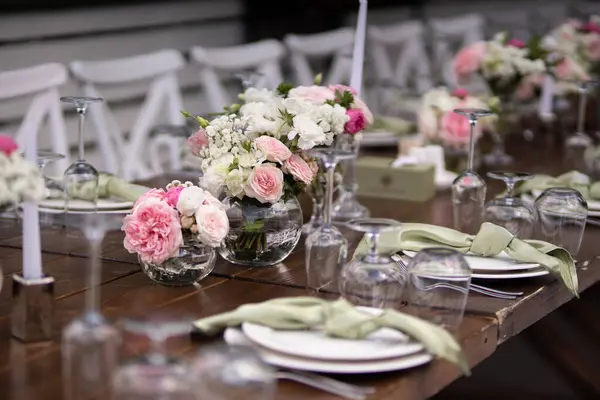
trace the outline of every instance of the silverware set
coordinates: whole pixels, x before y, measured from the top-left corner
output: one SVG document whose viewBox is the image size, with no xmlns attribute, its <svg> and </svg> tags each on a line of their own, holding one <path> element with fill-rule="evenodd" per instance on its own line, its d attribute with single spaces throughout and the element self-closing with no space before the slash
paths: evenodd
<svg viewBox="0 0 600 400">
<path fill-rule="evenodd" d="M 302 371 L 279 370 L 275 373 L 275 377 L 280 380 L 288 380 L 297 382 L 333 394 L 349 399 L 356 400 L 362 400 L 367 398 L 371 394 L 375 393 L 375 388 L 371 387 L 366 387 L 350 384 L 331 378 L 313 373 Z"/>
</svg>

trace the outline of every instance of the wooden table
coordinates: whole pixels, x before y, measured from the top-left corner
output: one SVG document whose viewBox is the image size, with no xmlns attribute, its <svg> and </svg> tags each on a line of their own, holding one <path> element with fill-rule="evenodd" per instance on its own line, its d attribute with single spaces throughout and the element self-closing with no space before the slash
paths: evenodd
<svg viewBox="0 0 600 400">
<path fill-rule="evenodd" d="M 262 301 L 276 297 L 304 295 L 305 278 L 303 242 L 282 264 L 272 267 L 252 268 L 233 265 L 219 259 L 213 273 L 202 281 L 200 288 L 189 287 L 175 288 L 156 285 L 142 273 L 136 258 L 122 248 L 122 232 L 110 232 L 104 240 L 101 303 L 103 314 L 113 319 L 133 313 L 146 313 L 156 311 L 185 314 L 202 317 L 230 310 L 241 304 Z M 61 364 L 60 336 L 62 327 L 82 312 L 85 292 L 86 248 L 82 240 L 66 239 L 55 231 L 44 230 L 42 234 L 44 271 L 56 278 L 56 308 L 54 337 L 52 342 L 26 345 L 10 337 L 10 274 L 21 270 L 21 238 L 18 232 L 5 232 L 0 238 L 0 255 L 5 279 L 0 298 L 0 398 L 8 400 L 62 399 L 60 374 Z M 513 302 L 470 294 L 464 319 L 458 336 L 472 367 L 493 354 L 499 345 L 573 298 L 559 281 L 548 278 L 511 284 L 509 289 L 519 289 L 527 294 Z M 460 377 L 460 372 L 446 361 L 437 360 L 428 365 L 403 372 L 343 377 L 349 381 L 377 386 L 377 392 L 371 399 L 418 399 L 432 396 Z M 439 193 L 433 200 L 421 203 L 368 199 L 361 199 L 376 217 L 394 218 L 406 222 L 425 222 L 450 226 L 451 205 L 448 193 Z M 588 228 L 578 260 L 578 269 L 581 291 L 585 290 L 600 280 L 600 262 L 596 256 L 600 255 L 600 229 Z M 556 173 L 562 168 L 555 162 L 556 152 L 547 146 L 545 151 L 530 152 L 524 143 L 519 149 L 528 155 L 512 169 Z M 336 397 L 293 383 L 280 382 L 277 399 L 332 399 Z M 171 351 L 192 356 L 200 344 L 186 338 L 173 341 Z M 140 351 L 139 340 L 125 342 L 124 355 L 130 355 Z M 173 176 L 165 176 L 150 182 L 156 186 L 164 186 Z M 500 190 L 500 185 L 490 184 L 492 192 Z"/>
</svg>

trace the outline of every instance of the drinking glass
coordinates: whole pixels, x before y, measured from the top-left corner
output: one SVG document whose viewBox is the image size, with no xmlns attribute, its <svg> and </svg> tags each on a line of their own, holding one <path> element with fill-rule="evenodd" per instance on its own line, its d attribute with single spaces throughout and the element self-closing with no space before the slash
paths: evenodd
<svg viewBox="0 0 600 400">
<path fill-rule="evenodd" d="M 67 325 L 62 332 L 63 381 L 66 400 L 78 400 L 102 393 L 110 384 L 112 374 L 118 363 L 118 350 L 121 340 L 118 330 L 107 321 L 99 309 L 99 288 L 101 277 L 101 266 L 100 251 L 106 228 L 105 220 L 101 214 L 89 213 L 83 217 L 83 232 L 90 246 L 89 270 L 87 274 L 88 285 L 85 298 L 85 310 L 84 314 Z"/>
<path fill-rule="evenodd" d="M 363 218 L 369 217 L 369 211 L 366 207 L 359 203 L 356 194 L 358 187 L 356 180 L 356 162 L 359 151 L 359 142 L 354 136 L 345 134 L 338 139 L 337 146 L 341 151 L 351 153 L 352 157 L 341 160 L 342 174 L 342 183 L 339 189 L 339 195 L 333 206 L 333 218 L 337 221 L 346 222 L 352 219 Z"/>
<path fill-rule="evenodd" d="M 367 218 L 352 220 L 347 223 L 348 228 L 364 233 L 369 245 L 368 251 L 363 255 L 357 256 L 344 266 L 340 274 L 339 289 L 342 296 L 355 305 L 379 308 L 400 308 L 402 301 L 402 297 L 406 276 L 406 268 L 403 263 L 394 261 L 390 255 L 382 254 L 378 246 L 378 239 L 382 233 L 392 231 L 400 228 L 400 222 L 390 219 Z"/>
<path fill-rule="evenodd" d="M 407 312 L 441 326 L 454 333 L 456 332 L 462 320 L 466 304 L 471 281 L 471 269 L 461 254 L 455 250 L 444 248 L 429 248 L 420 251 L 408 264 L 408 275 L 406 287 Z"/>
<path fill-rule="evenodd" d="M 487 173 L 489 178 L 502 180 L 507 185 L 507 191 L 505 197 L 494 199 L 486 204 L 484 220 L 503 227 L 520 239 L 531 239 L 534 232 L 536 217 L 535 209 L 514 195 L 514 188 L 517 183 L 532 178 L 531 174 L 519 172 L 504 172 L 496 171 Z"/>
<path fill-rule="evenodd" d="M 44 172 L 45 167 L 55 161 L 65 158 L 65 156 L 61 154 L 49 151 L 39 150 L 37 154 L 36 162 L 43 176 L 46 192 L 46 198 L 62 198 L 63 194 L 63 187 L 61 183 L 45 175 Z M 51 228 L 61 223 L 56 217 L 60 215 L 50 212 L 40 211 L 40 226 L 47 228 Z"/>
<path fill-rule="evenodd" d="M 320 226 L 323 224 L 323 212 L 325 193 L 327 185 L 326 178 L 322 172 L 323 170 L 321 163 L 319 161 L 319 170 L 313 182 L 310 186 L 309 192 L 313 203 L 311 218 L 307 223 L 302 226 L 302 235 L 309 235 Z"/>
<path fill-rule="evenodd" d="M 202 397 L 194 391 L 194 384 L 189 369 L 186 364 L 175 358 L 169 357 L 166 350 L 167 338 L 189 334 L 192 318 L 159 315 L 139 318 L 126 318 L 121 321 L 123 329 L 133 334 L 146 336 L 150 339 L 151 347 L 150 353 L 129 362 L 119 367 L 114 374 L 112 382 L 112 388 L 115 400 L 195 400 Z"/>
<path fill-rule="evenodd" d="M 269 400 L 274 398 L 276 387 L 276 382 L 274 370 L 263 362 L 254 350 L 250 347 L 233 345 L 217 345 L 208 347 L 200 351 L 199 355 L 191 363 L 190 374 L 196 382 L 194 392 L 202 394 L 202 398 L 213 400 L 243 399 L 248 400 Z"/>
<path fill-rule="evenodd" d="M 479 109 L 465 108 L 453 110 L 455 113 L 463 115 L 468 118 L 470 126 L 470 132 L 467 170 L 460 174 L 454 181 L 452 185 L 453 222 L 455 229 L 465 233 L 476 234 L 479 228 L 483 214 L 486 191 L 486 183 L 473 169 L 473 163 L 475 148 L 475 143 L 473 133 L 478 118 L 492 115 L 493 111 Z"/>
<path fill-rule="evenodd" d="M 98 171 L 90 164 L 85 160 L 84 149 L 84 126 L 87 107 L 91 104 L 104 101 L 102 98 L 86 97 L 62 97 L 61 101 L 74 105 L 79 116 L 78 137 L 78 157 L 76 161 L 70 165 L 64 173 L 63 185 L 65 196 L 65 225 L 68 225 L 67 221 L 69 210 L 69 200 L 80 197 L 82 192 L 86 193 L 86 199 L 91 201 L 95 207 L 97 198 L 98 176 Z"/>
<path fill-rule="evenodd" d="M 588 211 L 587 202 L 580 192 L 574 189 L 557 187 L 547 189 L 535 200 L 535 206 L 537 210 L 539 220 L 538 227 L 539 231 L 538 238 L 566 249 L 573 257 L 578 253 L 583 237 Z"/>
<path fill-rule="evenodd" d="M 567 147 L 587 147 L 592 143 L 592 139 L 585 133 L 585 126 L 587 102 L 587 95 L 589 91 L 589 87 L 600 84 L 600 81 L 584 81 L 579 83 L 579 101 L 577 119 L 577 125 L 576 132 L 567 139 L 566 142 Z"/>
<path fill-rule="evenodd" d="M 338 148 L 315 148 L 310 151 L 310 155 L 321 160 L 326 172 L 327 185 L 323 225 L 319 227 L 306 238 L 306 254 L 307 286 L 308 290 L 318 290 L 329 284 L 338 277 L 340 271 L 346 260 L 348 248 L 348 242 L 341 232 L 332 224 L 332 212 L 335 168 L 340 161 L 352 158 L 355 153 Z"/>
</svg>

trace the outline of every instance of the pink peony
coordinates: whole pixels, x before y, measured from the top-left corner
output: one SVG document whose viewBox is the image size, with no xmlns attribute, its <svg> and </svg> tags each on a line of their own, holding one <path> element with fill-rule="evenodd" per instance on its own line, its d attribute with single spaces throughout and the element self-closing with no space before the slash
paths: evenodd
<svg viewBox="0 0 600 400">
<path fill-rule="evenodd" d="M 8 135 L 2 134 L 0 134 L 0 152 L 4 153 L 6 156 L 10 156 L 12 153 L 18 149 L 18 147 L 16 143 L 12 137 Z"/>
<path fill-rule="evenodd" d="M 201 242 L 212 247 L 218 247 L 229 232 L 229 221 L 226 212 L 221 207 L 213 205 L 205 205 L 200 207 L 195 214 L 195 218 L 198 231 L 198 236 Z"/>
<path fill-rule="evenodd" d="M 167 191 L 166 195 L 166 199 L 168 203 L 171 207 L 176 208 L 181 193 L 185 186 L 174 186 L 176 187 L 172 187 Z"/>
<path fill-rule="evenodd" d="M 334 92 L 334 94 L 338 91 L 343 94 L 346 91 L 350 92 L 353 96 L 357 96 L 357 92 L 354 88 L 347 86 L 339 84 L 337 85 L 329 85 L 329 89 Z"/>
<path fill-rule="evenodd" d="M 274 203 L 279 200 L 283 193 L 283 174 L 280 169 L 270 164 L 262 164 L 253 169 L 244 186 L 245 194 L 249 197 L 257 199 L 260 203 Z"/>
<path fill-rule="evenodd" d="M 364 101 L 357 96 L 354 98 L 354 102 L 351 107 L 353 109 L 357 109 L 361 111 L 362 111 L 364 117 L 366 122 L 366 126 L 365 127 L 373 124 L 374 120 L 373 114 L 368 107 Z"/>
<path fill-rule="evenodd" d="M 469 142 L 470 130 L 470 124 L 467 118 L 452 111 L 448 111 L 442 116 L 441 123 L 441 139 L 446 143 L 450 145 L 461 145 Z M 480 125 L 476 125 L 474 132 L 474 140 L 478 139 L 481 133 Z"/>
<path fill-rule="evenodd" d="M 463 88 L 457 88 L 450 94 L 454 97 L 456 97 L 460 99 L 464 99 L 469 96 L 469 94 L 467 90 Z"/>
<path fill-rule="evenodd" d="M 200 155 L 200 151 L 209 145 L 207 132 L 201 127 L 197 132 L 190 136 L 187 141 L 193 155 L 198 156 Z"/>
<path fill-rule="evenodd" d="M 122 229 L 125 233 L 124 246 L 130 253 L 137 253 L 142 261 L 148 263 L 160 264 L 170 258 L 177 256 L 183 243 L 180 220 L 178 212 L 165 202 L 155 197 L 150 196 L 139 202 L 132 213 L 124 218 Z"/>
<path fill-rule="evenodd" d="M 312 85 L 314 86 L 299 86 L 294 88 L 289 91 L 288 96 L 290 98 L 299 98 L 307 100 L 312 102 L 316 104 L 324 104 L 328 100 L 334 100 L 335 96 L 334 92 L 328 87 L 320 86 Z"/>
<path fill-rule="evenodd" d="M 257 149 L 261 151 L 265 156 L 268 161 L 282 163 L 292 156 L 292 154 L 288 147 L 279 140 L 273 137 L 267 136 L 261 136 L 254 140 L 254 144 L 256 145 Z"/>
<path fill-rule="evenodd" d="M 365 128 L 366 124 L 366 120 L 363 113 L 360 109 L 346 109 L 346 114 L 349 118 L 345 125 L 345 132 L 349 134 L 353 135 L 361 131 Z"/>
<path fill-rule="evenodd" d="M 298 154 L 294 154 L 285 162 L 284 167 L 284 171 L 291 174 L 297 181 L 300 181 L 308 185 L 311 183 L 315 175 L 309 164 Z"/>
<path fill-rule="evenodd" d="M 515 47 L 518 48 L 525 48 L 526 45 L 525 42 L 519 39 L 514 39 L 514 38 L 510 40 L 509 40 L 507 44 L 509 46 Z"/>
<path fill-rule="evenodd" d="M 484 42 L 477 42 L 460 50 L 453 60 L 453 70 L 457 77 L 461 79 L 467 78 L 471 75 L 479 70 L 485 54 L 486 47 Z"/>
<path fill-rule="evenodd" d="M 131 211 L 135 211 L 139 204 L 141 204 L 147 200 L 150 199 L 156 199 L 162 201 L 166 201 L 167 197 L 166 198 L 166 193 L 162 188 L 160 189 L 151 189 L 140 196 L 134 205 Z"/>
</svg>

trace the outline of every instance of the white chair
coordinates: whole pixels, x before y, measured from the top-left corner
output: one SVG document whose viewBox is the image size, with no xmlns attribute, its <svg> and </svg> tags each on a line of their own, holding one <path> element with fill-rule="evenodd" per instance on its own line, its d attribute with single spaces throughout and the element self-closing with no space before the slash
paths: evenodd
<svg viewBox="0 0 600 400">
<path fill-rule="evenodd" d="M 478 14 L 466 14 L 466 15 L 454 17 L 433 19 L 429 21 L 429 25 L 433 34 L 433 52 L 435 65 L 442 70 L 437 71 L 439 82 L 452 88 L 456 88 L 458 83 L 452 68 L 452 61 L 455 54 L 463 47 L 484 39 L 484 18 Z"/>
<path fill-rule="evenodd" d="M 125 138 L 125 132 L 119 127 L 106 102 L 90 107 L 88 112 L 95 127 L 105 170 L 119 175 L 128 180 L 148 178 L 154 174 L 153 168 L 148 165 L 151 161 L 145 151 L 153 124 L 157 123 L 162 111 L 166 111 L 167 122 L 172 125 L 183 125 L 184 119 L 180 112 L 183 109 L 181 95 L 176 74 L 185 64 L 183 57 L 177 50 L 163 50 L 157 52 L 120 59 L 97 61 L 75 61 L 70 64 L 70 68 L 75 78 L 80 84 L 85 96 L 103 97 L 98 87 L 122 85 L 144 80 L 150 80 L 148 92 L 130 132 L 128 142 Z"/>
<path fill-rule="evenodd" d="M 38 136 L 47 116 L 49 123 L 49 132 L 51 136 L 52 151 L 65 155 L 64 159 L 56 161 L 54 164 L 57 171 L 63 171 L 69 166 L 69 148 L 58 88 L 67 81 L 68 74 L 66 68 L 62 64 L 50 63 L 22 69 L 0 72 L 0 101 L 6 101 L 26 96 L 34 96 L 16 134 L 16 141 L 20 150 L 24 152 L 28 134 L 34 131 Z"/>
<path fill-rule="evenodd" d="M 273 89 L 279 85 L 283 79 L 280 65 L 280 61 L 285 54 L 285 48 L 278 40 L 270 39 L 242 45 L 220 48 L 193 47 L 190 52 L 191 58 L 200 68 L 200 81 L 210 108 L 212 112 L 222 111 L 224 106 L 231 104 L 232 100 L 228 92 L 224 81 L 230 80 L 235 73 L 244 73 L 251 71 L 260 77 L 252 85 L 257 87 Z"/>
<path fill-rule="evenodd" d="M 354 37 L 354 29 L 350 28 L 341 28 L 341 29 L 308 35 L 300 35 L 290 34 L 285 37 L 284 41 L 291 55 L 291 66 L 295 76 L 296 84 L 303 85 L 312 85 L 316 74 L 323 71 L 314 71 L 311 67 L 309 61 L 315 59 L 322 59 L 333 58 L 328 72 L 324 74 L 323 82 L 326 84 L 336 84 L 349 83 L 352 65 L 352 56 Z"/>
</svg>

